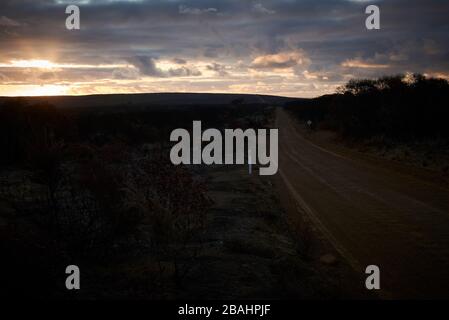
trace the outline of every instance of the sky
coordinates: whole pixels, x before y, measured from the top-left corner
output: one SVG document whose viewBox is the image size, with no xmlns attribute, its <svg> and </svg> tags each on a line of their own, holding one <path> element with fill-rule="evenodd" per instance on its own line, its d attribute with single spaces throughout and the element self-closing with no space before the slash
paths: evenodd
<svg viewBox="0 0 449 320">
<path fill-rule="evenodd" d="M 370 78 L 401 73 L 417 72 L 436 77 L 449 78 L 449 1 L 437 0 L 388 0 L 382 1 L 342 0 L 217 0 L 211 1 L 199 0 L 1 0 L 0 5 L 0 96 L 47 95 L 74 95 L 120 93 L 183 92 L 212 92 L 269 94 L 296 97 L 312 97 L 333 92 L 351 78 Z M 78 4 L 81 14 L 81 30 L 67 30 L 65 9 L 70 4 Z M 367 30 L 365 7 L 375 3 L 380 9 L 381 30 Z"/>
</svg>

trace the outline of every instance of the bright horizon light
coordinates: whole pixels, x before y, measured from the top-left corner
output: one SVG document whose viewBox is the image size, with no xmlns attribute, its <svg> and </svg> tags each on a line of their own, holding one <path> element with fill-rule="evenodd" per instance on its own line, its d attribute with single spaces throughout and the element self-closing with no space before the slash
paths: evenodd
<svg viewBox="0 0 449 320">
<path fill-rule="evenodd" d="M 55 63 L 48 60 L 40 59 L 32 59 L 28 60 L 10 60 L 9 63 L 0 63 L 0 68 L 32 68 L 43 69 L 62 68 L 73 69 L 78 68 L 93 69 L 116 68 L 120 68 L 128 66 L 128 64 L 100 64 L 96 65 L 88 64 L 73 64 Z"/>
<path fill-rule="evenodd" d="M 5 68 L 9 67 L 14 68 L 41 68 L 45 69 L 52 68 L 56 65 L 55 64 L 47 60 L 33 59 L 31 60 L 11 60 L 9 64 L 0 64 L 0 67 L 4 67 Z"/>
<path fill-rule="evenodd" d="M 69 87 L 62 85 L 56 85 L 46 84 L 44 85 L 17 85 L 12 88 L 8 88 L 8 90 L 3 91 L 1 86 L 0 89 L 0 96 L 12 97 L 27 96 L 50 96 L 67 95 Z"/>
</svg>

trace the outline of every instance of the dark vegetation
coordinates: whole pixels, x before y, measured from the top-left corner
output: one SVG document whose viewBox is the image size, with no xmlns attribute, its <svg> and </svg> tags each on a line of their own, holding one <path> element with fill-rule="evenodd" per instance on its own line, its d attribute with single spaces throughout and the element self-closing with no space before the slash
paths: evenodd
<svg viewBox="0 0 449 320">
<path fill-rule="evenodd" d="M 342 87 L 337 94 L 324 96 L 304 102 L 298 106 L 294 102 L 288 103 L 287 107 L 295 112 L 303 119 L 310 119 L 322 127 L 337 131 L 343 135 L 355 139 L 362 139 L 378 135 L 382 135 L 399 140 L 412 140 L 418 138 L 434 138 L 438 137 L 449 138 L 449 128 L 448 124 L 449 114 L 449 85 L 447 81 L 442 79 L 429 79 L 419 75 L 408 77 L 400 76 L 386 77 L 374 80 L 352 80 Z"/>
<path fill-rule="evenodd" d="M 177 107 L 176 111 L 150 108 L 120 106 L 113 108 L 98 107 L 70 108 L 57 108 L 43 101 L 33 104 L 22 99 L 8 99 L 0 108 L 0 254 L 2 262 L 0 266 L 1 281 L 0 296 L 28 296 L 36 298 L 70 298 L 70 293 L 65 288 L 65 266 L 72 264 L 79 265 L 88 284 L 83 297 L 121 297 L 162 298 L 168 295 L 167 287 L 181 287 L 183 279 L 195 263 L 205 226 L 207 210 L 211 203 L 202 177 L 192 167 L 174 167 L 168 158 L 170 145 L 169 138 L 172 128 L 191 128 L 193 120 L 202 120 L 204 127 L 263 127 L 269 111 L 266 106 L 235 101 L 219 110 L 206 105 L 199 107 Z M 139 258 L 145 270 L 125 272 L 121 277 L 109 267 L 122 264 Z M 144 273 L 144 281 L 133 279 L 133 273 Z"/>
<path fill-rule="evenodd" d="M 334 94 L 304 101 L 286 103 L 286 107 L 304 121 L 312 120 L 312 129 L 322 129 L 336 131 L 345 141 L 367 143 L 380 148 L 393 148 L 397 146 L 421 146 L 419 152 L 426 153 L 427 157 L 431 158 L 433 153 L 446 153 L 449 148 L 449 83 L 443 79 L 427 78 L 418 74 L 385 77 L 374 79 L 351 80 Z"/>
</svg>

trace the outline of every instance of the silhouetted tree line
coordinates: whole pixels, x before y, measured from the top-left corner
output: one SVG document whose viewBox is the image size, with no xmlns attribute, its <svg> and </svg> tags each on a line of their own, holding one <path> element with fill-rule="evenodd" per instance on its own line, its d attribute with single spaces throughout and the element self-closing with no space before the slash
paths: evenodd
<svg viewBox="0 0 449 320">
<path fill-rule="evenodd" d="M 363 139 L 375 136 L 383 136 L 392 140 L 403 141 L 412 141 L 416 139 L 438 138 L 449 139 L 449 82 L 443 79 L 428 78 L 419 74 L 409 74 L 370 79 L 352 80 L 338 89 L 336 94 L 328 95 L 306 101 L 286 103 L 286 108 L 292 111 L 305 121 L 312 120 L 315 126 L 336 131 L 348 138 L 355 139 Z"/>
</svg>

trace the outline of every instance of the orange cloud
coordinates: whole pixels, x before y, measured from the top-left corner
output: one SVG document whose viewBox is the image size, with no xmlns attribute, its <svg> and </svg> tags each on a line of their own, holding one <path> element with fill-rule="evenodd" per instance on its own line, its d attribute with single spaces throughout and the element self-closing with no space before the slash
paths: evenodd
<svg viewBox="0 0 449 320">
<path fill-rule="evenodd" d="M 297 50 L 295 51 L 285 52 L 281 53 L 265 55 L 259 56 L 254 59 L 251 64 L 251 68 L 270 69 L 281 69 L 294 67 L 294 66 L 306 64 L 310 62 L 303 52 Z"/>
<path fill-rule="evenodd" d="M 369 68 L 376 69 L 383 68 L 387 68 L 390 66 L 387 64 L 383 64 L 373 63 L 361 60 L 362 59 L 349 59 L 340 64 L 343 66 L 341 67 L 352 68 Z"/>
</svg>

